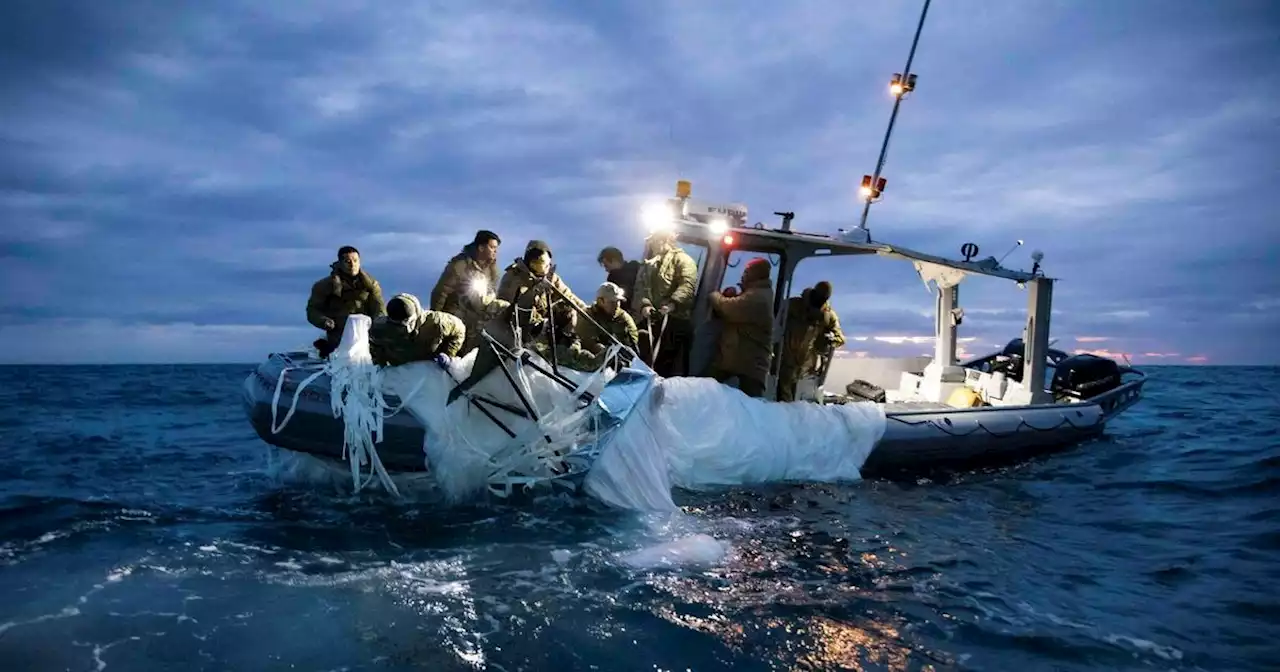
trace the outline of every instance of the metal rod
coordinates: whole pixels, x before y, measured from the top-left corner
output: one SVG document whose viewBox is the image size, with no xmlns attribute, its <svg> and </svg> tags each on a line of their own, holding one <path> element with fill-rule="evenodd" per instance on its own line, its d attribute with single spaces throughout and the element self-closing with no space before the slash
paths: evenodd
<svg viewBox="0 0 1280 672">
<path fill-rule="evenodd" d="M 489 405 L 522 418 L 531 419 L 529 415 L 523 410 L 514 406 L 485 397 L 479 396 L 472 397 L 474 402 L 478 403 L 482 402 Z"/>
<path fill-rule="evenodd" d="M 521 403 L 529 413 L 535 423 L 540 421 L 540 420 L 531 402 L 528 400 L 516 379 L 500 356 L 499 357 L 499 365 L 506 378 L 518 397 Z M 544 438 L 549 445 L 553 442 L 549 435 L 544 434 Z"/>
<path fill-rule="evenodd" d="M 875 170 L 871 181 L 873 190 L 877 184 L 886 159 L 888 146 L 902 99 L 907 92 L 905 91 L 895 96 L 895 101 Z M 923 8 L 902 76 L 902 82 L 904 87 L 909 77 L 911 64 L 913 60 L 931 0 L 925 0 Z M 872 201 L 869 197 L 865 202 L 860 222 L 859 228 L 865 229 Z"/>
<path fill-rule="evenodd" d="M 602 333 L 616 344 L 620 345 L 634 356 L 638 357 L 638 352 L 627 344 L 623 343 L 612 334 L 603 328 L 598 321 L 593 318 L 588 310 L 584 310 L 566 296 L 558 288 L 545 278 L 542 281 L 550 291 L 554 293 L 562 300 L 568 303 L 574 311 L 586 319 Z"/>
<path fill-rule="evenodd" d="M 512 438 L 516 438 L 517 435 L 491 412 L 482 405 L 478 397 L 473 397 L 465 391 L 461 392 L 466 396 L 469 404 L 474 407 L 487 417 L 501 429 Z M 441 369 L 445 371 L 446 375 L 451 381 L 455 382 L 455 390 L 462 385 L 453 376 L 446 367 L 441 366 Z M 491 403 L 496 403 L 491 400 L 485 400 Z"/>
<path fill-rule="evenodd" d="M 576 386 L 565 378 L 542 367 L 529 360 L 529 353 L 526 351 L 519 356 L 504 345 L 486 334 L 484 335 L 499 354 L 504 354 L 513 361 L 518 359 L 523 363 L 551 378 L 552 380 L 571 392 L 575 390 Z M 588 401 L 594 400 L 594 396 L 585 392 L 580 396 Z"/>
</svg>

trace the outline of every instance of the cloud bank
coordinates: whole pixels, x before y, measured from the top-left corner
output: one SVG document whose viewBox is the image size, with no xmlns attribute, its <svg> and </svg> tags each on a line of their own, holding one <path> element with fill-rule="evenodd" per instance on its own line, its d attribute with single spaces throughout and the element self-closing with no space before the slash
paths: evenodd
<svg viewBox="0 0 1280 672">
<path fill-rule="evenodd" d="M 873 168 L 891 105 L 886 78 L 902 68 L 920 4 L 837 2 L 436 2 L 193 3 L 41 1 L 9 3 L 0 11 L 0 311 L 0 362 L 250 361 L 315 338 L 304 318 L 305 294 L 343 244 L 355 244 L 386 290 L 427 294 L 446 260 L 481 227 L 501 232 L 506 262 L 532 237 L 551 241 L 562 273 L 577 292 L 588 295 L 603 278 L 594 258 L 605 244 L 639 254 L 641 204 L 689 178 L 698 197 L 747 203 L 755 222 L 794 209 L 797 229 L 828 233 L 857 222 L 857 180 Z M 886 199 L 872 208 L 870 225 L 875 238 L 953 257 L 968 240 L 997 257 L 1024 238 L 1008 263 L 1028 268 L 1031 249 L 1044 249 L 1046 272 L 1059 278 L 1052 329 L 1059 348 L 1110 352 L 1153 363 L 1280 363 L 1268 338 L 1277 330 L 1280 184 L 1280 51 L 1273 41 L 1280 11 L 1267 3 L 1092 3 L 957 0 L 933 3 L 914 65 L 919 88 L 903 105 L 888 160 Z M 848 264 L 811 259 L 796 280 L 832 279 L 851 353 L 913 355 L 929 351 L 932 300 L 908 265 L 878 259 Z M 1020 335 L 1027 296 L 1002 282 L 976 280 L 962 288 L 964 349 L 976 354 Z"/>
</svg>

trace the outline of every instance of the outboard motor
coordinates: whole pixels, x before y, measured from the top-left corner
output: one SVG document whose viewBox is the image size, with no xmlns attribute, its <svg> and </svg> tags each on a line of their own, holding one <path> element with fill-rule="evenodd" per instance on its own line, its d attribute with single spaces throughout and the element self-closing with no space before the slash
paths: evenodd
<svg viewBox="0 0 1280 672">
<path fill-rule="evenodd" d="M 1069 397 L 1082 400 L 1091 398 L 1119 387 L 1122 376 L 1121 368 L 1115 361 L 1092 354 L 1080 354 L 1065 358 L 1057 363 L 1050 387 L 1051 392 L 1058 398 Z"/>
<path fill-rule="evenodd" d="M 1011 340 L 989 365 L 989 371 L 994 372 L 1003 372 L 1007 379 L 1021 382 L 1024 367 L 1025 347 L 1023 338 L 1016 338 Z M 1070 358 L 1064 351 L 1049 348 L 1047 354 L 1050 365 L 1055 367 Z"/>
<path fill-rule="evenodd" d="M 1010 341 L 989 365 L 989 371 L 993 373 L 1000 372 L 1009 380 L 1016 381 L 1021 381 L 1024 367 L 1024 344 L 1021 337 Z"/>
</svg>

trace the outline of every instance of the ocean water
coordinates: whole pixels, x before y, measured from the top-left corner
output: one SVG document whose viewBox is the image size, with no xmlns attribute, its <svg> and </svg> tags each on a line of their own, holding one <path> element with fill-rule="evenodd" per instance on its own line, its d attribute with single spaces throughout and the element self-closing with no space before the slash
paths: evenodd
<svg viewBox="0 0 1280 672">
<path fill-rule="evenodd" d="M 1276 670 L 1280 655 L 1280 368 L 1151 368 L 1146 399 L 1113 424 L 1106 438 L 1033 463 L 931 481 L 779 486 L 678 495 L 688 515 L 672 532 L 706 533 L 731 545 L 717 565 L 635 570 L 617 557 L 656 542 L 656 531 L 635 516 L 560 497 L 521 507 L 481 506 L 450 510 L 392 503 L 383 495 L 343 496 L 326 484 L 281 477 L 239 407 L 239 388 L 248 366 L 0 367 L 0 670 L 603 670 Z"/>
</svg>

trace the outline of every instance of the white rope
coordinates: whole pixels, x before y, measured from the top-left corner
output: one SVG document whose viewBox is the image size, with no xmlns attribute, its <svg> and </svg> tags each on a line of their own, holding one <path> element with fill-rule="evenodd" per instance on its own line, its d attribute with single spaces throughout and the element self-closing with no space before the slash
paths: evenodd
<svg viewBox="0 0 1280 672">
<path fill-rule="evenodd" d="M 283 367 L 277 379 L 272 402 L 272 434 L 279 434 L 294 416 L 302 392 L 316 380 L 327 373 L 330 377 L 330 404 L 333 417 L 344 419 L 343 457 L 349 460 L 354 491 L 359 492 L 377 477 L 386 490 L 398 498 L 402 495 L 382 463 L 374 444 L 381 442 L 384 432 L 384 411 L 389 407 L 381 393 L 381 371 L 371 363 L 351 362 L 335 356 L 298 384 L 284 419 L 277 423 L 279 404 L 285 379 L 292 370 L 308 370 L 316 365 Z M 390 415 L 394 415 L 421 389 L 421 382 Z M 363 464 L 371 465 L 367 479 L 361 479 Z"/>
<path fill-rule="evenodd" d="M 273 396 L 272 407 L 272 434 L 277 434 L 284 429 L 295 413 L 297 404 L 301 394 L 304 389 L 328 370 L 322 366 L 318 371 L 302 381 L 295 390 L 290 407 L 283 420 L 277 425 L 277 419 L 279 402 L 283 387 L 284 381 L 289 371 L 307 369 L 311 367 L 284 367 L 278 377 Z"/>
<path fill-rule="evenodd" d="M 374 444 L 380 443 L 383 437 L 385 404 L 379 390 L 382 375 L 376 365 L 359 361 L 343 362 L 336 357 L 337 365 L 330 364 L 331 386 L 330 400 L 334 418 L 341 417 L 344 422 L 344 456 L 348 458 L 356 493 L 368 485 L 376 474 L 382 485 L 396 497 L 401 497 L 400 492 L 383 465 Z M 369 479 L 361 483 L 361 464 L 370 464 Z"/>
</svg>

